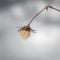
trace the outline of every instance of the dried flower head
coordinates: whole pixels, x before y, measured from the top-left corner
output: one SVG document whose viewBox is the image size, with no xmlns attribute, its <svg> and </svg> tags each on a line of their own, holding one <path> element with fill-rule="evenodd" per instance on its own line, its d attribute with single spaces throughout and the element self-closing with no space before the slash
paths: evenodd
<svg viewBox="0 0 60 60">
<path fill-rule="evenodd" d="M 20 37 L 21 35 L 22 39 L 26 39 L 30 36 L 30 32 L 35 30 L 32 30 L 29 26 L 25 26 L 18 30 L 20 33 Z"/>
<path fill-rule="evenodd" d="M 20 35 L 23 39 L 27 39 L 30 35 L 30 32 L 33 31 L 35 31 L 30 28 L 30 25 L 37 16 L 42 13 L 45 9 L 48 10 L 48 8 L 54 9 L 55 10 L 59 12 L 60 12 L 60 10 L 55 8 L 51 6 L 46 6 L 33 17 L 32 18 L 28 24 L 29 25 L 22 27 L 23 28 L 19 29 Z"/>
</svg>

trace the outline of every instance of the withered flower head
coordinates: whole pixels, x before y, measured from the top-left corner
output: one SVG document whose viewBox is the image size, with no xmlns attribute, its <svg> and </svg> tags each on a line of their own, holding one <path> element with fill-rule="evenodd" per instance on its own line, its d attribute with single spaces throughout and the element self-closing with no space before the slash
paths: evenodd
<svg viewBox="0 0 60 60">
<path fill-rule="evenodd" d="M 20 35 L 23 39 L 27 39 L 30 35 L 30 32 L 33 31 L 35 31 L 30 28 L 30 25 L 34 19 L 46 9 L 47 11 L 49 7 L 50 8 L 55 10 L 59 12 L 60 12 L 60 10 L 55 8 L 51 6 L 46 6 L 34 16 L 32 18 L 28 24 L 29 25 L 22 27 L 23 28 L 19 29 Z"/>
<path fill-rule="evenodd" d="M 35 30 L 32 30 L 29 26 L 25 26 L 18 30 L 20 33 L 20 37 L 21 35 L 22 39 L 26 39 L 30 36 L 30 32 Z"/>
</svg>

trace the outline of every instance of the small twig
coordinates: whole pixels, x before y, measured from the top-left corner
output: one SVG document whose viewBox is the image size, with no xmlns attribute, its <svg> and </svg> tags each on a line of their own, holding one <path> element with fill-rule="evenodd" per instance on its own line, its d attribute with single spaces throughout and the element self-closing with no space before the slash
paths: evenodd
<svg viewBox="0 0 60 60">
<path fill-rule="evenodd" d="M 31 26 L 30 25 L 34 19 L 46 9 L 47 11 L 48 9 L 49 8 L 54 9 L 55 10 L 59 12 L 60 12 L 60 10 L 55 8 L 51 6 L 45 6 L 42 10 L 35 15 L 30 21 L 27 26 Z"/>
<path fill-rule="evenodd" d="M 48 6 L 48 7 L 57 11 L 60 12 L 60 10 L 55 8 L 51 6 Z"/>
<path fill-rule="evenodd" d="M 28 27 L 30 25 L 35 18 L 45 10 L 47 6 L 45 7 L 39 12 L 34 16 L 28 24 Z"/>
</svg>

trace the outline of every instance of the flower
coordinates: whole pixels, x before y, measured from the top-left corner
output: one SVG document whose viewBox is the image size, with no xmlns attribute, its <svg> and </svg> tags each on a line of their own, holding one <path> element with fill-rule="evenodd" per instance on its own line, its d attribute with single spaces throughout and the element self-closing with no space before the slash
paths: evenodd
<svg viewBox="0 0 60 60">
<path fill-rule="evenodd" d="M 30 36 L 30 32 L 35 30 L 32 30 L 29 26 L 25 26 L 18 30 L 20 32 L 20 36 L 23 37 L 21 38 L 25 40 L 26 39 Z"/>
</svg>

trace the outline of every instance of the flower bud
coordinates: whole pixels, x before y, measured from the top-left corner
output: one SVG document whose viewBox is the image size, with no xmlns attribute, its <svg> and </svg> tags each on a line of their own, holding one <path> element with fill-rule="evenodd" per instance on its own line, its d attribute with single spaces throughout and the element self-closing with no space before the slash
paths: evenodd
<svg viewBox="0 0 60 60">
<path fill-rule="evenodd" d="M 20 35 L 22 38 L 23 39 L 27 39 L 30 35 L 30 31 L 22 30 L 21 29 Z"/>
<path fill-rule="evenodd" d="M 28 26 L 25 26 L 18 30 L 20 33 L 20 37 L 21 35 L 22 39 L 27 39 L 30 35 L 31 30 L 33 32 L 35 31 L 33 30 Z"/>
</svg>

